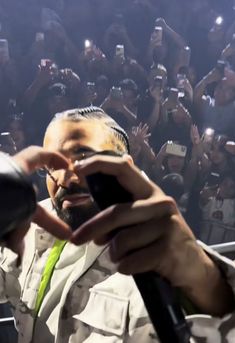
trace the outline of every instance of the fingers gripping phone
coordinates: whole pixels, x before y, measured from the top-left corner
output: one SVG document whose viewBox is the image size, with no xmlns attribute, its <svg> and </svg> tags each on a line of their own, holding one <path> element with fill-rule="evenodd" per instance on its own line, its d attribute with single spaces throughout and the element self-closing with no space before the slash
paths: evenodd
<svg viewBox="0 0 235 343">
<path fill-rule="evenodd" d="M 175 292 L 168 282 L 160 277 L 156 272 L 147 272 L 145 273 L 135 274 L 133 277 L 143 299 L 150 318 L 157 333 L 161 343 L 167 343 L 171 342 L 178 343 L 190 343 L 191 332 L 187 324 L 181 307 L 177 300 Z M 89 175 L 86 179 L 91 193 L 99 208 L 103 210 L 111 205 L 129 202 L 133 201 L 132 194 L 123 188 L 118 181 L 115 176 L 108 175 L 100 173 L 96 173 Z"/>
</svg>

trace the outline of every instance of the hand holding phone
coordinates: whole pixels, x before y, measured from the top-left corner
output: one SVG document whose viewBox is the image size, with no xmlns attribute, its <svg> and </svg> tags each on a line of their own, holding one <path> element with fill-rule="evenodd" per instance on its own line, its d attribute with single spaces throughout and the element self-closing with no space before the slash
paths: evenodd
<svg viewBox="0 0 235 343">
<path fill-rule="evenodd" d="M 180 50 L 179 54 L 179 58 L 180 64 L 181 66 L 188 67 L 190 65 L 191 55 L 191 51 L 190 47 L 186 46 L 184 48 Z"/>
<path fill-rule="evenodd" d="M 224 77 L 225 69 L 225 68 L 227 64 L 226 62 L 222 60 L 218 60 L 217 63 L 216 68 L 220 73 L 222 76 L 223 77 Z"/>
<path fill-rule="evenodd" d="M 121 59 L 125 59 L 125 50 L 124 45 L 116 45 L 116 49 L 115 53 L 116 57 Z"/>
<path fill-rule="evenodd" d="M 42 32 L 37 32 L 35 37 L 35 41 L 38 42 L 44 42 L 45 36 L 46 35 Z"/>
<path fill-rule="evenodd" d="M 177 105 L 179 100 L 178 101 L 179 97 L 179 90 L 176 88 L 170 88 L 169 90 L 168 101 L 172 106 L 173 104 L 174 109 Z"/>
<path fill-rule="evenodd" d="M 41 64 L 40 62 L 41 67 L 51 68 L 49 67 L 51 67 L 53 63 L 52 60 L 48 59 L 41 59 Z"/>
<path fill-rule="evenodd" d="M 154 30 L 151 37 L 151 41 L 153 42 L 154 46 L 162 46 L 163 32 L 163 28 L 160 26 L 155 26 Z"/>
<path fill-rule="evenodd" d="M 168 141 L 167 144 L 166 148 L 166 152 L 167 154 L 176 156 L 181 157 L 185 157 L 187 153 L 187 147 L 182 145 L 177 144 L 171 141 Z"/>
<path fill-rule="evenodd" d="M 12 155 L 16 153 L 17 151 L 15 143 L 10 133 L 8 132 L 4 132 L 0 133 L 0 150 L 10 155 Z"/>
<path fill-rule="evenodd" d="M 0 39 L 0 63 L 4 63 L 8 62 L 10 58 L 9 49 L 8 40 L 6 39 Z"/>
</svg>

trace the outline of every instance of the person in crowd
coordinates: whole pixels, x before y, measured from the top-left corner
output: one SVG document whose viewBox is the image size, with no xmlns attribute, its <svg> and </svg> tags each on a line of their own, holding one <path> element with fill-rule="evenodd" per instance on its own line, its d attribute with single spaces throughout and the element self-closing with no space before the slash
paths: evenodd
<svg viewBox="0 0 235 343">
<path fill-rule="evenodd" d="M 177 174 L 181 175 L 184 179 L 185 189 L 186 192 L 186 188 L 189 192 L 192 186 L 191 177 L 191 167 L 190 162 L 187 161 L 188 157 L 187 151 L 187 147 L 179 144 L 178 142 L 168 141 L 161 148 L 159 152 L 156 157 L 154 165 L 154 172 L 155 177 L 154 179 L 161 183 L 164 177 L 169 174 Z"/>
<path fill-rule="evenodd" d="M 220 67 L 224 68 L 223 62 L 221 67 L 219 65 L 210 72 L 199 82 L 195 88 L 194 93 L 194 101 L 197 108 L 198 112 L 201 116 L 200 120 L 202 125 L 204 128 L 211 127 L 215 130 L 217 134 L 225 134 L 231 139 L 233 139 L 235 134 L 234 131 L 234 111 L 235 89 L 235 85 L 232 85 L 226 77 L 223 77 L 223 71 L 221 71 Z M 207 87 L 215 82 L 216 84 L 213 98 L 205 94 Z"/>
<path fill-rule="evenodd" d="M 227 172 L 222 175 L 217 182 L 217 185 L 209 185 L 205 186 L 201 192 L 200 199 L 200 204 L 202 211 L 202 221 L 200 227 L 200 239 L 204 242 L 211 245 L 216 244 L 234 241 L 235 237 L 235 177 L 231 172 Z"/>
<path fill-rule="evenodd" d="M 66 69 L 58 70 L 58 67 L 49 60 L 45 59 L 40 67 L 36 78 L 26 91 L 23 98 L 22 105 L 29 128 L 34 132 L 35 137 L 40 144 L 46 127 L 55 113 L 77 106 L 79 94 L 81 94 L 81 85 L 79 76 L 70 69 Z M 35 119 L 37 122 L 37 126 L 35 126 Z"/>
<path fill-rule="evenodd" d="M 138 88 L 136 84 L 133 80 L 127 79 L 121 82 L 118 87 L 112 87 L 107 97 L 103 102 L 101 107 L 111 115 L 118 123 L 120 125 L 125 128 L 125 130 L 129 132 L 132 126 L 135 125 L 137 118 L 136 111 L 137 113 L 137 108 Z"/>
<path fill-rule="evenodd" d="M 110 88 L 109 80 L 107 76 L 103 75 L 100 75 L 96 80 L 95 84 L 96 88 L 96 92 L 97 96 L 96 99 L 94 103 L 95 105 L 100 106 L 104 101 L 108 95 Z"/>
<path fill-rule="evenodd" d="M 96 342 L 104 339 L 108 342 L 121 339 L 125 342 L 151 342 L 158 341 L 139 293 L 130 275 L 151 270 L 159 273 L 170 281 L 173 286 L 178 287 L 193 304 L 199 313 L 214 315 L 200 318 L 205 323 L 198 326 L 197 319 L 192 319 L 192 332 L 196 342 L 206 338 L 215 332 L 218 337 L 224 334 L 217 322 L 227 323 L 226 338 L 233 328 L 232 313 L 234 307 L 231 274 L 235 270 L 232 263 L 216 255 L 209 249 L 199 244 L 181 216 L 173 200 L 167 196 L 134 166 L 128 153 L 128 139 L 124 131 L 99 108 L 88 108 L 71 110 L 57 115 L 47 129 L 44 142 L 45 151 L 26 150 L 13 159 L 27 173 L 45 164 L 49 170 L 47 182 L 50 198 L 37 207 L 36 214 L 32 219 L 35 223 L 29 228 L 27 220 L 18 230 L 12 232 L 1 252 L 1 297 L 10 301 L 14 309 L 20 342 L 42 342 L 87 341 Z M 134 199 L 132 203 L 114 205 L 99 213 L 95 204 L 92 200 L 85 181 L 86 175 L 100 172 L 116 176 L 121 185 L 131 193 Z M 18 255 L 8 249 L 19 252 L 22 261 L 21 270 L 17 268 Z M 60 239 L 55 240 L 51 234 L 42 229 L 43 226 L 53 234 L 56 224 L 58 230 L 54 232 Z M 49 217 L 49 211 L 66 222 L 63 227 L 54 216 Z M 105 156 L 108 150 L 120 156 Z M 22 240 L 25 233 L 24 244 L 26 250 L 22 251 Z M 69 234 L 68 226 L 72 228 L 73 233 Z M 226 315 L 222 320 L 215 317 Z M 59 158 L 58 152 L 64 156 Z M 116 229 L 122 227 L 122 232 Z"/>
</svg>

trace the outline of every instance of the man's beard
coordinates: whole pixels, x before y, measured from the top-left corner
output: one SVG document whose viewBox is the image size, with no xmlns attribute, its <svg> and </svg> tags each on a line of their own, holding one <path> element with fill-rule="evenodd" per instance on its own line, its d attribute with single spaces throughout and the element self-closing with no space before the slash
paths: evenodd
<svg viewBox="0 0 235 343">
<path fill-rule="evenodd" d="M 59 218 L 69 225 L 73 231 L 74 231 L 85 222 L 91 218 L 99 212 L 99 210 L 95 202 L 88 205 L 82 205 L 75 207 L 70 207 L 63 209 L 62 204 L 63 206 L 63 198 L 68 195 L 77 194 L 75 195 L 84 194 L 88 194 L 88 190 L 74 183 L 67 188 L 61 188 L 54 199 L 53 205 Z"/>
</svg>

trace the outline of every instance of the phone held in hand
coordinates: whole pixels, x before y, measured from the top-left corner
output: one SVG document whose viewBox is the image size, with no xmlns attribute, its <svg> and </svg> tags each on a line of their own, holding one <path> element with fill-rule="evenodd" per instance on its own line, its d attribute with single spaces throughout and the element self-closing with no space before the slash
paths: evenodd
<svg viewBox="0 0 235 343">
<path fill-rule="evenodd" d="M 47 67 L 47 68 L 51 67 L 53 63 L 52 60 L 48 59 L 41 59 L 41 67 Z"/>
<path fill-rule="evenodd" d="M 203 137 L 203 141 L 206 143 L 212 143 L 215 133 L 215 130 L 211 128 L 207 128 L 204 132 Z"/>
<path fill-rule="evenodd" d="M 179 96 L 179 90 L 176 88 L 171 88 L 170 87 L 169 92 L 168 98 L 170 102 L 177 104 Z"/>
<path fill-rule="evenodd" d="M 154 31 L 152 35 L 152 38 L 154 41 L 155 46 L 162 46 L 163 32 L 163 30 L 161 26 L 155 26 Z"/>
<path fill-rule="evenodd" d="M 96 92 L 96 86 L 94 82 L 87 82 L 86 87 L 89 92 L 93 94 Z"/>
<path fill-rule="evenodd" d="M 215 187 L 219 185 L 220 181 L 220 174 L 212 172 L 211 172 L 207 180 L 206 185 L 208 187 Z"/>
<path fill-rule="evenodd" d="M 125 50 L 124 45 L 116 45 L 116 50 L 115 54 L 117 58 L 118 57 L 122 59 L 126 58 L 125 57 Z"/>
<path fill-rule="evenodd" d="M 110 91 L 110 95 L 111 99 L 118 101 L 122 100 L 123 99 L 123 95 L 122 90 L 120 87 L 112 87 Z"/>
<path fill-rule="evenodd" d="M 190 65 L 191 55 L 191 51 L 190 47 L 186 46 L 182 49 L 181 48 L 180 55 L 180 60 L 182 64 L 182 66 L 188 67 Z"/>
<path fill-rule="evenodd" d="M 8 132 L 1 132 L 0 135 L 0 151 L 2 151 L 10 155 L 12 155 L 16 153 L 16 146 L 14 141 L 10 133 Z"/>
<path fill-rule="evenodd" d="M 218 60 L 216 65 L 216 69 L 220 72 L 222 76 L 224 76 L 225 68 L 227 64 L 226 62 L 222 60 Z"/>
<path fill-rule="evenodd" d="M 35 41 L 38 42 L 43 42 L 45 38 L 45 36 L 43 32 L 37 32 L 35 36 Z"/>
<path fill-rule="evenodd" d="M 8 40 L 6 39 L 0 39 L 0 62 L 4 62 L 2 63 L 8 62 L 10 58 L 9 49 Z"/>
<path fill-rule="evenodd" d="M 177 74 L 177 87 L 179 91 L 179 98 L 183 98 L 185 96 L 185 92 L 184 85 L 186 79 L 186 75 L 184 74 Z"/>
<path fill-rule="evenodd" d="M 93 42 L 91 40 L 87 39 L 84 41 L 85 52 L 86 51 L 91 50 L 93 45 Z"/>
<path fill-rule="evenodd" d="M 162 89 L 163 87 L 163 77 L 161 76 L 156 76 L 154 79 L 154 88 L 158 88 Z"/>
<path fill-rule="evenodd" d="M 180 157 L 185 157 L 187 153 L 187 147 L 182 145 L 177 144 L 171 141 L 168 141 L 167 143 L 166 152 L 168 155 L 172 155 Z"/>
</svg>

